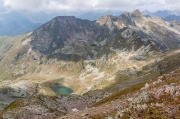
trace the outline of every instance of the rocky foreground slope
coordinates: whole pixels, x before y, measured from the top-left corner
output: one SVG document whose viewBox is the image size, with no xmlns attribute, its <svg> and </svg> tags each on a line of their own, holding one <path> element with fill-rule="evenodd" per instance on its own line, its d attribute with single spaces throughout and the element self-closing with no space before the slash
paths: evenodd
<svg viewBox="0 0 180 119">
<path fill-rule="evenodd" d="M 69 115 L 57 119 L 80 119 L 84 118 L 93 119 L 126 119 L 151 119 L 149 118 L 158 119 L 179 119 L 180 117 L 180 68 L 176 70 L 152 80 L 145 83 L 138 84 L 114 94 L 112 96 L 108 97 L 93 105 L 93 107 L 86 109 L 85 110 L 72 113 Z"/>
</svg>

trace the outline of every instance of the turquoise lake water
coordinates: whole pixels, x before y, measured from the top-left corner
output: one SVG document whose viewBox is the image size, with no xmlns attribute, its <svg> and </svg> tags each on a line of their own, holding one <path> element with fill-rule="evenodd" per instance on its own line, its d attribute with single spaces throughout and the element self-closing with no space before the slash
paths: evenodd
<svg viewBox="0 0 180 119">
<path fill-rule="evenodd" d="M 58 95 L 68 95 L 74 92 L 73 91 L 73 90 L 69 88 L 64 86 L 54 85 L 53 86 L 53 91 Z"/>
</svg>

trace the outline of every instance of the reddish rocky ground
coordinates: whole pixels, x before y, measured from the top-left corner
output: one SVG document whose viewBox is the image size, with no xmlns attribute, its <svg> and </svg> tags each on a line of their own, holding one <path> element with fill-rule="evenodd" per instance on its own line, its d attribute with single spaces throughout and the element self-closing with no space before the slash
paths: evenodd
<svg viewBox="0 0 180 119">
<path fill-rule="evenodd" d="M 77 111 L 66 116 L 64 116 L 57 119 L 84 119 L 82 118 L 103 119 L 105 118 L 110 119 L 143 119 L 180 119 L 180 68 L 168 74 L 159 77 L 146 83 L 142 83 L 121 91 L 109 97 L 104 99 L 96 104 L 92 107 L 85 110 Z"/>
</svg>

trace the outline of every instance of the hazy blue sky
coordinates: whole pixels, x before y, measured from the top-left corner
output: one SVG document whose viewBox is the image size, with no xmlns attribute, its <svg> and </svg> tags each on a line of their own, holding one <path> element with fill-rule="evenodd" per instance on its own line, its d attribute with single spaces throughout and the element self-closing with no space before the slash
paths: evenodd
<svg viewBox="0 0 180 119">
<path fill-rule="evenodd" d="M 114 10 L 131 11 L 135 9 L 146 10 L 146 9 L 150 11 L 163 10 L 165 9 L 170 10 L 180 9 L 180 0 L 0 0 L 0 12 L 2 12 L 8 10 L 17 10 L 38 11 L 52 12 L 52 11 L 71 12 L 89 11 L 94 10 Z"/>
</svg>

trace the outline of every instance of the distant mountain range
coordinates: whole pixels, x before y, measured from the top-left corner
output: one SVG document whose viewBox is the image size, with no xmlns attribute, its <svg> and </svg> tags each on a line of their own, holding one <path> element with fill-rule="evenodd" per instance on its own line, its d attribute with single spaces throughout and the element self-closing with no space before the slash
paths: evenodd
<svg viewBox="0 0 180 119">
<path fill-rule="evenodd" d="M 104 12 L 87 12 L 77 16 L 76 17 L 83 19 L 87 19 L 93 21 L 98 19 L 99 18 L 104 15 L 108 15 L 106 14 L 117 16 L 123 14 L 121 13 L 125 13 L 121 11 L 106 11 Z"/>
<path fill-rule="evenodd" d="M 16 36 L 18 35 L 27 33 L 32 31 L 39 27 L 43 24 L 47 22 L 53 18 L 57 16 L 66 16 L 65 14 L 61 13 L 54 13 L 48 14 L 43 12 L 35 13 L 31 13 L 20 11 L 12 11 L 14 12 L 0 13 L 0 36 Z M 81 14 L 76 14 L 75 16 L 79 18 L 86 19 L 93 21 L 99 18 L 100 16 L 108 14 L 117 15 L 119 15 L 123 12 L 115 11 L 107 11 L 105 12 L 88 12 Z"/>
<path fill-rule="evenodd" d="M 57 16 L 63 16 L 70 15 L 72 14 L 55 13 L 48 14 L 43 12 L 33 13 L 26 12 L 22 11 L 12 11 L 14 12 L 0 13 L 0 28 L 1 26 L 0 32 L 0 36 L 16 36 L 18 35 L 27 33 L 32 31 L 39 27 L 43 24 L 47 22 Z M 166 21 L 172 21 L 177 20 L 175 21 L 180 21 L 180 11 L 176 10 L 172 11 L 168 11 L 168 10 L 153 12 L 155 13 L 146 10 L 141 13 L 146 16 L 154 16 L 161 17 Z M 125 13 L 125 11 L 102 11 L 98 12 L 96 11 L 93 11 L 89 12 L 81 13 L 74 15 L 72 15 L 78 18 L 85 19 L 92 21 L 97 20 L 100 16 L 107 15 L 112 15 L 117 16 L 123 14 L 121 13 Z"/>
<path fill-rule="evenodd" d="M 21 11 L 12 11 L 14 12 L 0 13 L 0 28 L 1 26 L 0 32 L 0 36 L 5 36 L 3 35 L 10 36 L 14 36 L 27 33 L 32 31 L 40 26 L 51 19 L 56 16 L 55 14 L 51 14 L 49 15 L 45 13 L 35 13 L 37 14 L 32 13 L 28 13 Z"/>
<path fill-rule="evenodd" d="M 169 22 L 174 21 L 180 21 L 180 11 L 178 10 L 171 11 L 167 10 L 160 10 L 155 12 L 151 12 L 146 10 L 141 12 L 143 13 L 142 14 L 146 15 L 147 16 L 151 16 L 151 17 L 155 16 L 163 18 L 165 21 L 171 21 Z"/>
<path fill-rule="evenodd" d="M 180 21 L 180 16 L 173 15 L 169 15 L 171 16 L 168 16 L 164 18 L 162 18 L 166 21 Z"/>
</svg>

